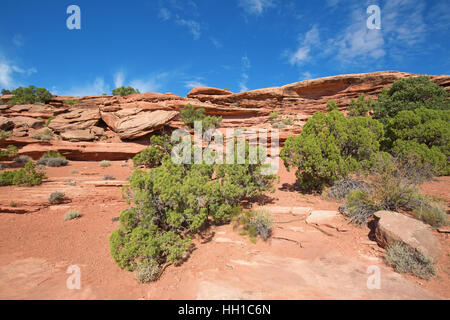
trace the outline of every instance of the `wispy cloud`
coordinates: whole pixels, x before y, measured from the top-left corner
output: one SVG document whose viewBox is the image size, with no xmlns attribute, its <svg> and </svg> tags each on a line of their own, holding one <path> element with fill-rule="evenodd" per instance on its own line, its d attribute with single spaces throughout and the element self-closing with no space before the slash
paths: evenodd
<svg viewBox="0 0 450 320">
<path fill-rule="evenodd" d="M 18 47 L 22 47 L 24 45 L 25 41 L 24 37 L 20 34 L 15 34 L 12 39 L 13 44 Z"/>
<path fill-rule="evenodd" d="M 300 45 L 294 53 L 289 54 L 289 60 L 290 64 L 295 65 L 300 65 L 309 59 L 309 54 L 312 48 L 320 44 L 320 37 L 318 27 L 315 25 L 306 33 L 304 37 L 301 37 L 300 41 Z"/>
<path fill-rule="evenodd" d="M 242 72 L 241 79 L 239 83 L 239 86 L 240 92 L 248 91 L 249 90 L 247 86 L 248 81 L 249 77 L 248 72 L 249 71 L 251 67 L 251 63 L 250 60 L 247 55 L 246 55 L 241 58 L 241 62 Z"/>
<path fill-rule="evenodd" d="M 210 37 L 210 39 L 213 45 L 217 48 L 218 48 L 218 49 L 223 47 L 223 46 L 222 42 L 217 39 L 214 37 Z"/>
<path fill-rule="evenodd" d="M 198 87 L 203 87 L 207 85 L 202 82 L 197 80 L 192 80 L 188 81 L 185 81 L 184 86 L 188 89 L 192 89 Z"/>
<path fill-rule="evenodd" d="M 15 78 L 14 74 L 25 76 L 29 76 L 35 73 L 37 73 L 37 69 L 33 67 L 26 69 L 21 68 L 16 65 L 12 62 L 8 60 L 0 54 L 0 85 L 4 88 L 10 89 L 20 85 Z"/>
<path fill-rule="evenodd" d="M 114 74 L 114 84 L 115 88 L 118 88 L 123 86 L 124 85 L 125 77 L 125 73 L 123 71 L 119 71 Z"/>
<path fill-rule="evenodd" d="M 200 38 L 201 34 L 201 28 L 199 23 L 193 20 L 187 20 L 177 17 L 177 19 L 175 21 L 178 25 L 187 27 L 189 31 L 192 35 L 194 40 L 198 40 Z"/>
<path fill-rule="evenodd" d="M 166 21 L 170 19 L 171 17 L 171 12 L 166 8 L 160 8 L 158 16 L 161 20 Z"/>
<path fill-rule="evenodd" d="M 275 6 L 275 4 L 273 0 L 238 0 L 238 6 L 244 9 L 245 12 L 249 14 L 256 15 L 260 15 L 267 9 Z"/>
<path fill-rule="evenodd" d="M 97 77 L 94 81 L 81 86 L 77 86 L 73 87 L 66 92 L 64 93 L 66 94 L 76 96 L 100 95 L 100 94 L 107 93 L 111 92 L 111 89 L 109 85 L 105 83 L 105 81 L 103 77 Z"/>
<path fill-rule="evenodd" d="M 198 40 L 201 35 L 201 24 L 197 21 L 191 18 L 194 16 L 198 16 L 196 3 L 192 1 L 184 2 L 179 1 L 175 0 L 171 0 L 166 3 L 167 7 L 163 7 L 159 8 L 158 14 L 158 18 L 163 21 L 167 22 L 171 21 L 180 26 L 186 27 L 189 32 L 193 37 L 194 40 Z M 189 19 L 182 17 L 186 15 L 186 12 L 189 12 Z"/>
</svg>

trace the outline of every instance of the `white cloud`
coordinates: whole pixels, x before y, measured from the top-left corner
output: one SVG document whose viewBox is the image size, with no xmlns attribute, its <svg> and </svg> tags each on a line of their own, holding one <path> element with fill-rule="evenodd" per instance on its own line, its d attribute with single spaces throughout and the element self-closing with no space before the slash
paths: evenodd
<svg viewBox="0 0 450 320">
<path fill-rule="evenodd" d="M 289 60 L 290 64 L 295 65 L 300 65 L 309 59 L 309 54 L 312 48 L 320 44 L 320 37 L 318 27 L 315 25 L 308 31 L 300 42 L 298 49 L 293 53 L 289 55 Z"/>
<path fill-rule="evenodd" d="M 179 18 L 177 18 L 176 22 L 178 25 L 187 27 L 189 31 L 192 35 L 194 40 L 198 40 L 200 38 L 201 34 L 201 28 L 199 23 L 193 20 L 187 20 Z"/>
<path fill-rule="evenodd" d="M 123 71 L 120 71 L 114 74 L 114 82 L 115 88 L 123 87 L 125 79 L 125 75 Z"/>
<path fill-rule="evenodd" d="M 210 37 L 210 39 L 213 44 L 216 48 L 222 48 L 223 46 L 223 45 L 220 41 L 213 37 Z"/>
<path fill-rule="evenodd" d="M 240 92 L 248 91 L 247 83 L 249 78 L 248 72 L 251 67 L 251 63 L 250 60 L 247 55 L 241 58 L 241 66 L 242 70 L 241 79 L 238 84 L 240 89 Z"/>
<path fill-rule="evenodd" d="M 275 5 L 273 0 L 238 0 L 238 6 L 244 9 L 246 13 L 256 15 L 260 15 L 267 9 L 274 6 Z"/>
<path fill-rule="evenodd" d="M 161 8 L 159 11 L 158 17 L 162 20 L 165 21 L 169 20 L 171 16 L 171 12 L 166 8 Z"/>
<path fill-rule="evenodd" d="M 313 79 L 313 75 L 310 72 L 306 71 L 302 73 L 301 72 L 300 79 L 301 80 L 308 80 Z"/>
<path fill-rule="evenodd" d="M 185 88 L 192 89 L 198 87 L 203 87 L 207 85 L 205 84 L 204 83 L 197 80 L 192 80 L 190 81 L 186 81 L 185 84 Z"/>
<path fill-rule="evenodd" d="M 14 78 L 14 74 L 20 74 L 24 76 L 29 76 L 35 73 L 37 73 L 37 69 L 33 67 L 29 68 L 25 70 L 15 65 L 9 61 L 0 54 L 0 85 L 4 88 L 11 89 L 11 88 L 19 86 L 18 82 Z"/>
<path fill-rule="evenodd" d="M 111 92 L 109 85 L 107 85 L 102 77 L 98 77 L 91 83 L 89 83 L 83 86 L 77 87 L 73 87 L 69 90 L 66 93 L 66 94 L 75 96 L 79 96 L 98 95 Z"/>
<path fill-rule="evenodd" d="M 20 34 L 15 34 L 12 39 L 13 44 L 19 47 L 23 46 L 24 45 L 24 41 L 25 41 L 23 36 Z"/>
</svg>

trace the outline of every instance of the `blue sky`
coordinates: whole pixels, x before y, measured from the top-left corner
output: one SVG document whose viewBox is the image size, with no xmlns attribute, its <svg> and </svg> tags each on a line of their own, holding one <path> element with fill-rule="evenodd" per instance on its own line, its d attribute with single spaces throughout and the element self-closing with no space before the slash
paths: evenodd
<svg viewBox="0 0 450 320">
<path fill-rule="evenodd" d="M 282 85 L 302 80 L 340 74 L 393 70 L 424 74 L 450 74 L 450 2 L 446 0 L 371 0 L 367 1 L 337 0 L 219 0 L 151 0 L 147 1 L 55 0 L 38 1 L 26 0 L 5 0 L 2 4 L 2 17 L 0 21 L 0 88 L 10 88 L 31 84 L 49 89 L 52 93 L 79 95 L 110 93 L 113 88 L 123 85 L 137 87 L 143 92 L 171 92 L 185 96 L 192 87 L 203 85 L 229 89 L 235 92 Z M 67 7 L 74 4 L 81 8 L 81 30 L 70 30 L 66 27 Z M 370 15 L 366 12 L 368 5 L 378 5 L 381 9 L 381 30 L 367 29 L 366 21 Z"/>
</svg>

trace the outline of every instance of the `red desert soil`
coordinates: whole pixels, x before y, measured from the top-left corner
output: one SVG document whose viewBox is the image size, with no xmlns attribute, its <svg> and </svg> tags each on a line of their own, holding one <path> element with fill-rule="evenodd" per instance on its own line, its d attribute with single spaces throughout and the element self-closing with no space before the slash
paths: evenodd
<svg viewBox="0 0 450 320">
<path fill-rule="evenodd" d="M 114 220 L 127 205 L 122 198 L 120 186 L 102 186 L 104 174 L 113 174 L 117 185 L 125 183 L 133 168 L 124 166 L 124 161 L 113 161 L 111 167 L 101 168 L 98 162 L 72 162 L 66 167 L 47 169 L 48 180 L 40 186 L 31 188 L 0 187 L 0 294 L 0 299 L 429 299 L 450 298 L 450 243 L 448 234 L 436 234 L 442 244 L 444 251 L 437 277 L 429 282 L 396 273 L 384 263 L 382 258 L 384 251 L 369 239 L 370 228 L 359 228 L 342 222 L 343 228 L 339 230 L 325 227 L 317 228 L 304 222 L 305 216 L 288 213 L 275 213 L 276 226 L 273 238 L 267 242 L 259 241 L 254 245 L 246 236 L 241 236 L 229 225 L 214 227 L 210 241 L 197 239 L 196 248 L 186 262 L 179 266 L 168 266 L 159 281 L 144 285 L 137 284 L 132 272 L 121 270 L 110 257 L 108 237 L 120 224 Z M 290 188 L 295 180 L 294 172 L 288 172 L 281 166 L 279 173 L 281 179 L 274 194 L 268 194 L 268 207 L 306 207 L 323 210 L 336 210 L 342 204 L 323 200 L 319 195 L 303 195 Z M 450 201 L 450 177 L 443 177 L 422 186 L 425 192 Z M 81 290 L 70 290 L 66 288 L 67 269 L 72 264 L 81 268 Z M 367 268 L 374 265 L 381 269 L 381 289 L 367 289 Z M 69 203 L 49 206 L 47 199 L 50 192 L 63 191 L 73 200 Z M 63 222 L 63 216 L 69 209 L 77 209 L 83 214 L 80 219 Z M 5 213 L 6 210 L 27 213 L 23 214 Z M 14 209 L 10 207 L 11 200 L 17 205 Z"/>
</svg>

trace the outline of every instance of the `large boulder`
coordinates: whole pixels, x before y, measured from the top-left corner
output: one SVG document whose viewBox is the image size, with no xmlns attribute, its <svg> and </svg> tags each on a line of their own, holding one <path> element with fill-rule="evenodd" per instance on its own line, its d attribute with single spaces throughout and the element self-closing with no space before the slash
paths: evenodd
<svg viewBox="0 0 450 320">
<path fill-rule="evenodd" d="M 43 119 L 38 119 L 30 117 L 20 116 L 16 116 L 9 119 L 14 122 L 15 127 L 23 126 L 24 125 L 30 128 L 37 129 L 38 129 L 44 126 L 45 122 Z"/>
<path fill-rule="evenodd" d="M 435 261 L 439 260 L 442 254 L 442 250 L 439 240 L 434 235 L 431 227 L 418 220 L 411 218 L 399 213 L 391 211 L 379 211 L 374 214 L 378 221 L 375 233 L 377 243 L 382 247 L 387 247 L 397 242 L 401 242 L 417 250 L 427 257 L 431 258 Z"/>
<path fill-rule="evenodd" d="M 102 113 L 102 119 L 111 129 L 117 133 L 121 139 L 132 140 L 139 138 L 161 128 L 172 119 L 178 115 L 178 111 L 167 111 L 161 110 L 145 112 L 137 108 L 131 109 L 124 109 L 114 113 Z"/>
<path fill-rule="evenodd" d="M 80 108 L 76 108 L 70 112 L 61 114 L 55 117 L 49 124 L 49 128 L 57 132 L 63 132 L 69 130 L 80 130 L 89 129 L 97 124 L 100 119 L 100 112 L 98 108 L 92 108 L 86 109 Z"/>
</svg>

